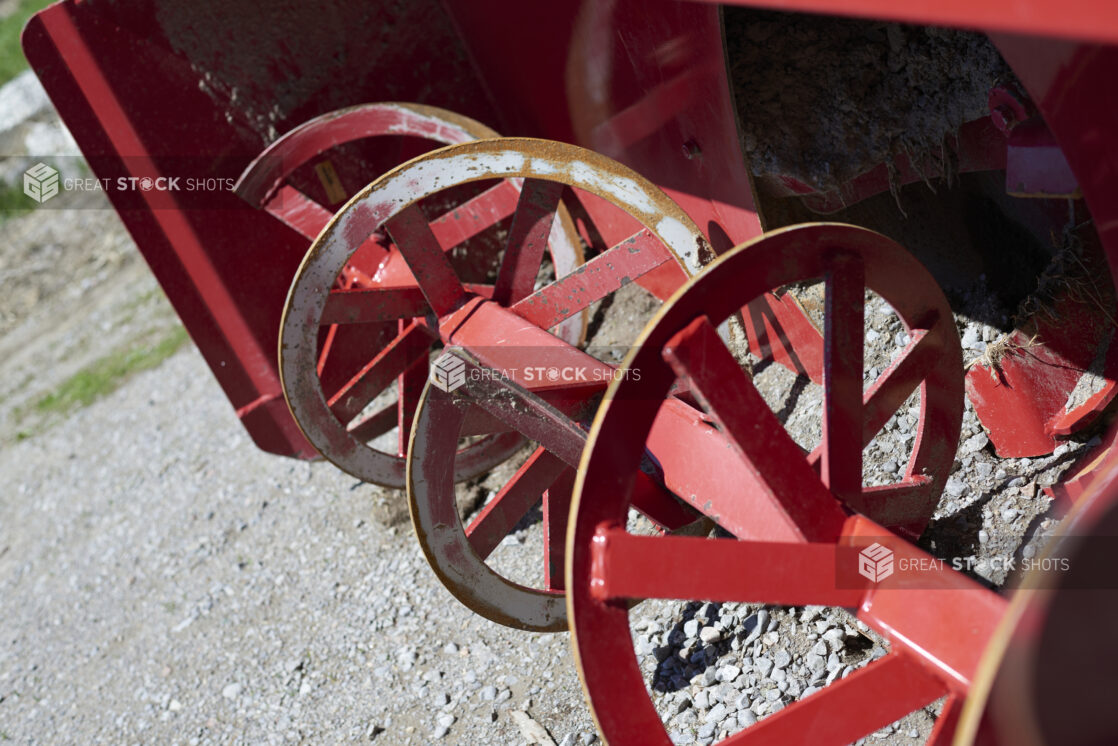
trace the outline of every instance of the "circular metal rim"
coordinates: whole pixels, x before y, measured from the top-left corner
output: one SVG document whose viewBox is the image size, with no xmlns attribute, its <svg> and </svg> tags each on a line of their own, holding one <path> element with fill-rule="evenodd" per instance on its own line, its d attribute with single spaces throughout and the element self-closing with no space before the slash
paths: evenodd
<svg viewBox="0 0 1118 746">
<path fill-rule="evenodd" d="M 490 138 L 455 144 L 423 154 L 391 170 L 369 184 L 341 208 L 311 246 L 295 274 L 283 310 L 278 350 L 281 386 L 296 425 L 312 445 L 337 467 L 361 480 L 393 488 L 403 488 L 406 483 L 405 457 L 376 450 L 348 435 L 342 426 L 327 434 L 306 417 L 322 417 L 326 404 L 320 387 L 307 378 L 317 378 L 315 364 L 308 361 L 306 339 L 294 344 L 289 340 L 300 331 L 291 308 L 299 307 L 303 323 L 309 323 L 308 310 L 320 320 L 329 283 L 321 284 L 326 262 L 338 261 L 339 270 L 361 243 L 354 238 L 368 236 L 394 213 L 448 187 L 493 178 L 522 178 L 537 175 L 529 168 L 517 173 L 499 169 L 494 173 L 474 173 L 457 182 L 440 184 L 436 174 L 424 173 L 425 187 L 408 184 L 409 175 L 462 153 L 457 149 L 481 143 L 517 144 L 537 150 L 559 144 L 539 140 Z M 556 212 L 560 219 L 548 243 L 557 278 L 570 273 L 585 260 L 570 214 L 561 204 Z M 458 474 L 458 481 L 483 473 L 508 457 L 508 450 L 483 439 L 463 450 L 475 455 Z M 558 336 L 581 345 L 587 331 L 589 315 L 586 310 L 559 325 Z M 668 229 L 687 230 L 687 224 L 698 234 L 698 228 L 661 192 L 646 181 L 644 190 L 637 188 L 635 197 L 644 196 L 650 187 L 675 208 L 664 218 L 676 220 Z M 370 223 L 368 207 L 386 192 L 391 193 L 389 203 L 396 208 Z M 310 308 L 302 304 L 306 273 L 313 275 Z M 573 146 L 563 146 L 591 156 L 590 160 L 603 158 Z M 644 182 L 642 178 L 631 172 L 630 182 Z M 593 191 L 594 185 L 572 184 Z M 563 240 L 563 246 L 552 248 L 558 238 Z M 302 354 L 291 355 L 292 346 Z M 681 214 L 687 223 L 677 220 Z M 354 245 L 346 252 L 347 243 Z"/>
<path fill-rule="evenodd" d="M 239 196 L 256 206 L 262 205 L 294 171 L 309 160 L 309 153 L 319 154 L 330 148 L 349 142 L 386 136 L 410 135 L 444 144 L 452 144 L 500 136 L 493 129 L 473 119 L 442 108 L 407 102 L 382 102 L 352 106 L 326 113 L 307 121 L 282 136 L 266 148 L 250 165 L 239 179 L 235 189 Z M 467 479 L 500 463 L 520 446 L 504 437 L 496 442 L 479 443 L 471 451 L 472 458 L 462 465 L 458 479 Z M 569 246 L 574 250 L 568 272 L 583 262 L 583 256 L 572 221 L 565 212 L 560 214 L 560 221 Z M 327 147 L 321 147 L 315 140 L 323 136 L 323 128 L 357 128 L 357 134 L 331 138 Z M 379 116 L 392 120 L 383 129 L 364 131 L 372 124 L 369 120 Z M 588 325 L 588 314 L 583 313 L 578 333 L 581 340 Z M 557 261 L 556 272 L 565 273 Z M 400 456 L 384 452 L 388 456 L 400 460 Z M 572 321 L 570 333 L 579 321 Z"/>
<path fill-rule="evenodd" d="M 624 369 L 640 369 L 641 377 L 619 376 L 613 380 L 594 419 L 582 456 L 572 498 L 566 550 L 566 583 L 572 647 L 584 695 L 600 732 L 608 739 L 616 736 L 619 742 L 670 743 L 660 717 L 647 696 L 628 703 L 624 713 L 595 707 L 595 698 L 602 702 L 603 691 L 589 683 L 585 663 L 597 666 L 605 647 L 610 647 L 611 691 L 646 691 L 629 633 L 628 605 L 617 602 L 601 603 L 590 596 L 590 543 L 599 525 L 623 525 L 633 478 L 655 412 L 642 414 L 632 405 L 646 399 L 662 399 L 675 377 L 658 355 L 668 338 L 696 317 L 682 300 L 691 294 L 722 306 L 709 320 L 717 326 L 745 303 L 727 302 L 718 297 L 736 280 L 735 298 L 752 298 L 793 281 L 798 263 L 786 250 L 811 231 L 827 229 L 833 248 L 860 246 L 897 247 L 892 240 L 870 230 L 837 223 L 808 223 L 765 234 L 722 255 L 704 273 L 680 288 L 648 323 L 623 364 Z M 955 382 L 959 407 L 951 427 L 957 435 L 961 427 L 963 392 L 961 349 L 955 331 L 955 344 L 946 350 L 940 365 L 958 372 Z M 874 288 L 878 268 L 866 261 L 864 287 L 877 290 L 903 319 L 917 315 L 906 311 L 918 299 L 914 296 L 894 297 Z M 947 313 L 951 311 L 929 272 L 904 250 L 895 253 L 911 278 L 923 278 L 937 292 Z M 748 274 L 739 265 L 749 265 L 755 255 L 768 260 L 767 271 Z M 620 420 L 626 422 L 627 439 L 617 433 Z M 927 398 L 927 379 L 921 387 L 922 410 Z M 939 491 L 948 476 L 944 473 L 935 492 Z M 948 316 L 950 330 L 954 331 L 953 316 Z"/>
<path fill-rule="evenodd" d="M 540 178 L 579 187 L 619 206 L 659 237 L 692 275 L 711 255 L 708 244 L 690 218 L 660 189 L 631 170 L 596 153 L 573 145 L 526 138 L 495 138 L 449 146 L 418 157 L 384 174 L 352 198 L 336 215 L 312 245 L 298 269 L 282 313 L 279 354 L 281 379 L 287 402 L 301 431 L 329 460 L 359 479 L 401 488 L 406 482 L 402 459 L 371 450 L 338 427 L 326 432 L 314 425 L 326 417 L 335 423 L 315 376 L 317 329 L 332 281 L 359 242 L 352 239 L 369 236 L 391 216 L 427 196 L 451 186 L 494 178 Z M 464 172 L 465 178 L 443 183 L 446 173 Z M 308 339 L 305 329 L 315 330 Z"/>
<path fill-rule="evenodd" d="M 470 544 L 457 509 L 453 484 L 444 477 L 437 486 L 427 483 L 424 489 L 416 475 L 420 469 L 414 454 L 430 454 L 438 445 L 443 453 L 456 442 L 466 412 L 454 403 L 452 397 L 428 382 L 425 387 L 418 407 L 408 449 L 407 470 L 407 493 L 409 512 L 416 537 L 428 562 L 443 585 L 464 605 L 485 618 L 508 627 L 535 632 L 560 632 L 567 629 L 567 612 L 565 594 L 528 587 L 511 581 L 490 568 L 487 562 L 476 553 Z M 437 427 L 425 428 L 421 420 L 435 416 Z"/>
<path fill-rule="evenodd" d="M 448 144 L 500 137 L 499 133 L 473 119 L 442 108 L 409 102 L 378 102 L 352 106 L 325 113 L 306 121 L 278 138 L 256 157 L 238 180 L 234 190 L 241 198 L 258 207 L 263 204 L 287 177 L 308 161 L 296 157 L 307 141 L 316 137 L 324 127 L 337 126 L 348 120 L 358 120 L 378 115 L 405 115 L 396 125 L 400 131 L 362 133 L 355 137 L 335 140 L 328 147 L 334 147 L 349 142 L 380 136 L 412 136 Z M 438 140 L 422 127 L 427 123 L 439 135 Z M 316 155 L 328 149 L 316 147 Z"/>
</svg>

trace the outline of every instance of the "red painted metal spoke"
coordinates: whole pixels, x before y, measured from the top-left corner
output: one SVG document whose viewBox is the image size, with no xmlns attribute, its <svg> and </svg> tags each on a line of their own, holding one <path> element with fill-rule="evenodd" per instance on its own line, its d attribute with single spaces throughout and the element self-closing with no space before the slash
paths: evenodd
<svg viewBox="0 0 1118 746">
<path fill-rule="evenodd" d="M 469 397 L 473 403 L 493 417 L 505 423 L 528 439 L 536 442 L 570 466 L 577 468 L 587 433 L 570 416 L 538 396 L 510 381 L 482 374 L 478 376 L 469 376 L 469 385 L 458 390 L 462 394 Z M 467 359 L 467 366 L 477 370 L 477 364 Z"/>
<path fill-rule="evenodd" d="M 465 286 L 467 292 L 487 299 L 491 299 L 494 288 L 492 285 L 466 283 Z"/>
<path fill-rule="evenodd" d="M 328 329 L 316 363 L 316 371 L 321 377 L 329 358 L 338 334 L 338 326 L 335 324 L 331 324 Z"/>
<path fill-rule="evenodd" d="M 465 529 L 468 540 L 475 553 L 484 560 L 512 530 L 523 516 L 540 500 L 544 493 L 568 467 L 558 458 L 540 446 Z"/>
<path fill-rule="evenodd" d="M 314 241 L 333 217 L 333 212 L 324 207 L 300 191 L 288 185 L 283 185 L 277 191 L 264 205 L 265 210 L 309 240 Z"/>
<path fill-rule="evenodd" d="M 415 205 L 411 205 L 388 221 L 386 227 L 431 307 L 440 317 L 458 308 L 468 297 L 450 262 L 433 233 L 422 211 Z"/>
<path fill-rule="evenodd" d="M 363 410 L 365 406 L 390 385 L 393 380 L 416 362 L 429 354 L 430 337 L 425 327 L 413 322 L 358 373 L 326 402 L 334 414 L 342 423 L 347 423 Z"/>
<path fill-rule="evenodd" d="M 419 404 L 428 377 L 429 357 L 425 354 L 397 378 L 397 390 L 398 394 L 397 405 L 398 427 L 397 454 L 401 457 L 406 457 L 415 412 Z M 400 321 L 400 334 L 406 333 L 406 322 Z"/>
<path fill-rule="evenodd" d="M 948 692 L 942 682 L 930 675 L 913 656 L 893 653 L 871 663 L 809 696 L 790 705 L 722 742 L 727 746 L 785 746 L 792 743 L 843 746 L 859 739 L 934 701 Z"/>
<path fill-rule="evenodd" d="M 758 478 L 773 500 L 781 505 L 800 536 L 807 540 L 826 540 L 838 536 L 845 518 L 842 508 L 827 492 L 805 457 L 720 339 L 715 328 L 703 315 L 670 339 L 663 349 L 663 356 L 677 375 L 690 381 L 691 391 L 730 440 L 740 456 Z"/>
<path fill-rule="evenodd" d="M 956 727 L 962 710 L 962 703 L 958 695 L 950 695 L 946 699 L 937 718 L 925 746 L 949 746 L 955 742 Z"/>
<path fill-rule="evenodd" d="M 398 424 L 398 403 L 394 402 L 387 405 L 369 417 L 349 428 L 349 432 L 357 441 L 368 442 L 388 432 Z"/>
<path fill-rule="evenodd" d="M 826 278 L 824 346 L 824 388 L 821 477 L 832 493 L 849 504 L 857 506 L 862 484 L 863 379 L 864 271 L 860 258 L 853 255 L 837 254 L 831 257 Z"/>
<path fill-rule="evenodd" d="M 632 507 L 658 525 L 668 530 L 678 529 L 695 521 L 701 515 L 676 499 L 669 491 L 643 472 L 638 472 L 630 498 Z"/>
<path fill-rule="evenodd" d="M 514 304 L 511 309 L 520 316 L 545 329 L 551 328 L 644 274 L 674 259 L 662 242 L 645 228 L 634 235 L 614 246 L 570 273 Z"/>
<path fill-rule="evenodd" d="M 898 356 L 866 392 L 864 406 L 863 447 L 869 444 L 893 414 L 897 411 L 920 384 L 939 352 L 939 345 L 934 343 L 929 331 L 912 329 L 909 342 Z"/>
<path fill-rule="evenodd" d="M 404 287 L 381 287 L 332 290 L 329 294 L 320 323 L 320 325 L 365 323 L 403 319 L 408 319 L 424 315 L 429 309 L 426 297 L 420 287 L 406 286 Z"/>
<path fill-rule="evenodd" d="M 939 351 L 938 347 L 929 336 L 930 332 L 925 330 L 911 330 L 910 342 L 863 396 L 863 411 L 862 448 L 868 445 L 887 422 L 920 384 Z M 821 461 L 825 446 L 821 444 L 811 454 L 808 461 L 814 465 Z"/>
<path fill-rule="evenodd" d="M 544 494 L 542 509 L 543 514 L 544 564 L 544 588 L 548 590 L 562 591 L 565 587 L 564 580 L 564 568 L 565 546 L 569 512 L 576 474 L 575 469 L 567 468 Z"/>
<path fill-rule="evenodd" d="M 563 183 L 526 178 L 520 195 L 494 291 L 493 300 L 508 307 L 532 293 L 564 187 Z"/>
<path fill-rule="evenodd" d="M 515 210 L 520 193 L 511 181 L 501 180 L 498 184 L 430 222 L 431 230 L 444 250 L 449 250 L 473 237 L 511 215 Z"/>
<path fill-rule="evenodd" d="M 751 301 L 742 310 L 742 317 L 749 339 L 751 351 L 761 359 L 770 358 L 796 372 L 808 376 L 815 384 L 823 385 L 823 337 L 790 292 L 779 295 L 769 292 Z"/>
<path fill-rule="evenodd" d="M 599 600 L 648 598 L 803 605 L 814 604 L 855 607 L 861 603 L 866 591 L 857 587 L 836 588 L 836 545 L 827 543 L 760 542 L 680 536 L 642 536 L 630 534 L 622 528 L 599 528 L 593 541 L 591 591 Z M 721 572 L 711 573 L 702 568 L 719 567 Z"/>
<path fill-rule="evenodd" d="M 512 428 L 506 423 L 480 408 L 472 407 L 467 411 L 460 430 L 460 437 L 470 437 L 500 433 L 511 432 Z"/>
<path fill-rule="evenodd" d="M 904 526 L 920 520 L 927 520 L 926 498 L 934 482 L 930 477 L 922 475 L 914 475 L 898 483 L 864 488 L 862 495 L 863 511 L 878 523 L 896 526 Z"/>
</svg>

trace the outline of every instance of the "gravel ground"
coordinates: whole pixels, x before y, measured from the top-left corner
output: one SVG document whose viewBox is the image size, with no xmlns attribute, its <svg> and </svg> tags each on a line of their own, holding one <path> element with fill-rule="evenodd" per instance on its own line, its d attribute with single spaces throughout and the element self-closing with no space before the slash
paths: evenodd
<svg viewBox="0 0 1118 746">
<path fill-rule="evenodd" d="M 259 453 L 245 436 L 198 353 L 191 348 L 44 434 L 0 452 L 0 593 L 6 612 L 0 640 L 0 733 L 19 743 L 225 743 L 334 742 L 372 737 L 383 743 L 427 743 L 442 733 L 450 743 L 508 744 L 520 738 L 511 712 L 526 711 L 560 740 L 593 732 L 570 661 L 566 635 L 529 635 L 508 630 L 471 615 L 442 588 L 427 567 L 410 532 L 383 527 L 370 520 L 369 490 L 325 463 L 297 463 Z"/>
</svg>

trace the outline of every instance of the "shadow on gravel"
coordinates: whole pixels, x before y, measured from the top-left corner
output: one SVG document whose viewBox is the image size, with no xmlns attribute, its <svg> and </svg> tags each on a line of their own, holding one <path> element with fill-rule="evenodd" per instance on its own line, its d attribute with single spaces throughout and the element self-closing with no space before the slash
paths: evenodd
<svg viewBox="0 0 1118 746">
<path fill-rule="evenodd" d="M 734 639 L 751 641 L 760 634 L 758 614 L 751 614 L 744 620 L 731 620 L 721 639 L 706 645 L 694 636 L 689 638 L 685 630 L 688 622 L 693 621 L 705 606 L 707 615 L 698 617 L 702 626 L 710 627 L 722 619 L 722 603 L 689 602 L 681 610 L 679 620 L 667 634 L 667 645 L 656 647 L 654 653 L 658 662 L 653 676 L 652 689 L 658 692 L 673 692 L 688 688 L 692 678 L 714 668 L 721 663 L 719 659 L 731 652 Z M 744 643 L 736 655 L 746 656 Z M 673 657 L 682 664 L 672 664 Z"/>
</svg>

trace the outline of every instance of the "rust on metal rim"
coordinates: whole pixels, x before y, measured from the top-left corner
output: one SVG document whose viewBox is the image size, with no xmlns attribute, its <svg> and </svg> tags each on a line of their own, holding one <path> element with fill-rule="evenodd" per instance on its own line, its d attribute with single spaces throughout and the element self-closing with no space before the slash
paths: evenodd
<svg viewBox="0 0 1118 746">
<path fill-rule="evenodd" d="M 291 402 L 308 394 L 318 399 L 309 408 L 326 403 L 318 381 L 302 380 L 302 393 L 295 395 L 284 384 L 284 393 L 297 425 L 304 435 L 316 431 L 315 438 L 308 437 L 314 447 L 328 459 L 357 478 L 393 488 L 403 488 L 405 484 L 405 458 L 394 453 L 383 452 L 366 445 L 347 433 L 344 425 L 335 418 L 322 421 L 318 427 L 309 427 L 301 418 L 302 407 Z M 560 207 L 548 238 L 548 251 L 558 276 L 567 276 L 583 263 L 584 257 L 573 222 L 565 208 Z M 490 469 L 510 455 L 508 437 L 497 436 L 475 442 L 463 449 L 456 474 L 457 482 Z M 284 309 L 279 352 L 281 382 L 299 380 L 284 368 L 288 312 L 293 297 L 308 292 L 316 295 L 322 292 L 321 285 L 309 290 L 305 283 L 300 285 L 302 269 L 308 265 L 306 256 L 294 280 Z M 578 345 L 584 341 L 589 318 L 588 312 L 584 311 L 558 324 L 555 335 L 568 342 Z M 310 254 L 347 210 L 359 203 L 360 193 L 337 213 L 312 247 Z M 441 111 L 432 107 L 419 107 L 425 124 L 412 126 L 418 132 L 439 120 L 429 119 Z M 355 238 L 341 260 L 338 271 L 345 265 L 349 257 L 369 234 Z M 311 327 L 304 327 L 310 336 L 310 347 L 316 347 L 317 342 Z M 407 109 L 394 108 L 387 110 L 389 114 L 411 113 Z M 313 363 L 304 378 L 316 378 Z M 519 189 L 523 179 L 509 179 Z M 446 182 L 433 191 L 438 191 L 453 184 Z M 461 117 L 454 117 L 459 123 L 472 121 Z M 362 194 L 373 192 L 371 184 Z M 324 301 L 331 286 L 327 283 Z M 415 194 L 414 201 L 426 196 Z M 316 311 L 320 320 L 322 308 Z"/>
<path fill-rule="evenodd" d="M 453 462 L 453 452 L 466 411 L 453 396 L 427 382 L 420 402 L 408 449 L 407 474 L 407 490 L 409 513 L 419 543 L 429 564 L 445 587 L 461 602 L 477 614 L 505 626 L 532 632 L 559 632 L 567 629 L 567 613 L 565 595 L 560 592 L 541 590 L 520 585 L 495 572 L 471 546 L 457 508 L 453 486 L 448 468 Z M 429 456 L 420 462 L 410 456 L 417 453 Z M 468 358 L 468 354 L 456 349 L 455 354 Z"/>
<path fill-rule="evenodd" d="M 424 154 L 382 175 L 345 204 L 311 246 L 297 272 L 284 309 L 279 347 L 280 371 L 285 395 L 295 420 L 306 437 L 327 458 L 354 477 L 388 486 L 402 487 L 405 483 L 404 464 L 401 458 L 371 449 L 348 433 L 331 412 L 316 376 L 316 350 L 318 329 L 333 281 L 359 245 L 389 220 L 426 197 L 453 186 L 494 178 L 517 179 L 531 178 L 562 183 L 595 194 L 630 214 L 662 242 L 691 275 L 714 256 L 700 230 L 679 206 L 653 184 L 626 167 L 592 151 L 566 144 L 527 138 L 498 138 L 453 145 Z M 563 241 L 563 219 L 551 231 L 551 241 Z"/>
<path fill-rule="evenodd" d="M 284 134 L 255 158 L 238 180 L 234 188 L 236 194 L 258 208 L 275 192 L 286 178 L 309 158 L 333 147 L 355 140 L 373 136 L 392 135 L 412 136 L 448 144 L 499 137 L 498 133 L 480 122 L 441 108 L 414 103 L 382 102 L 344 108 L 315 117 Z"/>
</svg>

